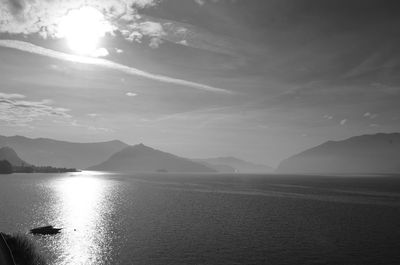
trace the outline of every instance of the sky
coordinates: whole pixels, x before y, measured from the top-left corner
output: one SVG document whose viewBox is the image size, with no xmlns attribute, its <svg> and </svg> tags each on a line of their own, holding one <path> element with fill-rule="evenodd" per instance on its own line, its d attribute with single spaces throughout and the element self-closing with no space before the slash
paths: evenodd
<svg viewBox="0 0 400 265">
<path fill-rule="evenodd" d="M 340 140 L 356 135 L 400 131 L 400 1 L 340 0 L 332 1 L 310 0 L 76 0 L 0 0 L 0 134 L 51 138 L 70 141 L 89 142 L 118 139 L 130 144 L 141 143 L 185 157 L 198 158 L 221 156 L 233 156 L 273 166 L 291 155 L 329 140 Z"/>
</svg>

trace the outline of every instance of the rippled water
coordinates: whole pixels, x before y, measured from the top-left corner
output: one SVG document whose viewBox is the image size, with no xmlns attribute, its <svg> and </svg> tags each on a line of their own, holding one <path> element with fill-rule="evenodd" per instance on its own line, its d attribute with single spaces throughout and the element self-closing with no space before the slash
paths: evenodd
<svg viewBox="0 0 400 265">
<path fill-rule="evenodd" d="M 31 228 L 49 224 L 63 228 L 62 233 L 54 236 L 32 236 L 51 264 L 91 265 L 114 264 L 400 264 L 400 177 L 395 176 L 341 177 L 282 176 L 176 175 L 163 174 L 130 176 L 84 172 L 63 174 L 17 174 L 0 177 L 0 231 L 9 233 L 18 232 L 26 233 Z"/>
</svg>

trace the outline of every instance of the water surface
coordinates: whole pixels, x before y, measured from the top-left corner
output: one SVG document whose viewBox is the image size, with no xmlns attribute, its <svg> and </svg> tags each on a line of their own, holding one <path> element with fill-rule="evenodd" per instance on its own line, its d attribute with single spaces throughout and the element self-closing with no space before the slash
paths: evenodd
<svg viewBox="0 0 400 265">
<path fill-rule="evenodd" d="M 178 175 L 166 174 L 144 175 L 120 175 L 89 172 L 58 174 L 19 174 L 0 176 L 0 230 L 8 233 L 17 232 L 26 233 L 30 228 L 50 224 L 64 229 L 56 236 L 32 236 L 52 264 L 70 264 L 74 265 L 109 264 L 399 264 L 400 258 L 400 176 L 344 176 L 338 177 L 314 176 L 232 175 Z"/>
</svg>

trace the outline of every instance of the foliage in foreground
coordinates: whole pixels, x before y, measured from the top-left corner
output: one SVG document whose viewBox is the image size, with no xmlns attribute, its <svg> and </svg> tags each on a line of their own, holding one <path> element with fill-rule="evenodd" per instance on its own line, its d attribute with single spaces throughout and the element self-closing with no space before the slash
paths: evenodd
<svg viewBox="0 0 400 265">
<path fill-rule="evenodd" d="M 1 160 L 0 163 L 0 174 L 22 173 L 57 173 L 74 172 L 78 172 L 78 170 L 74 168 L 59 168 L 48 166 L 37 166 L 29 165 L 13 166 L 9 161 L 5 160 Z"/>
<path fill-rule="evenodd" d="M 37 248 L 35 244 L 29 238 L 22 234 L 8 235 L 4 234 L 5 239 L 13 254 L 16 265 L 46 265 L 44 257 L 39 253 Z"/>
</svg>

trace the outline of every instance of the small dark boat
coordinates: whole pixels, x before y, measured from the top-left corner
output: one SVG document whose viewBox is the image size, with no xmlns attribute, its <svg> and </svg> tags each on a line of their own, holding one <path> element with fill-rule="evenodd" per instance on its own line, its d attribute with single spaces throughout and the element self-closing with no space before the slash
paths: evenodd
<svg viewBox="0 0 400 265">
<path fill-rule="evenodd" d="M 54 228 L 54 227 L 50 225 L 51 226 L 46 226 L 35 228 L 30 230 L 30 233 L 36 235 L 52 235 L 60 233 L 60 232 L 62 228 Z"/>
</svg>

